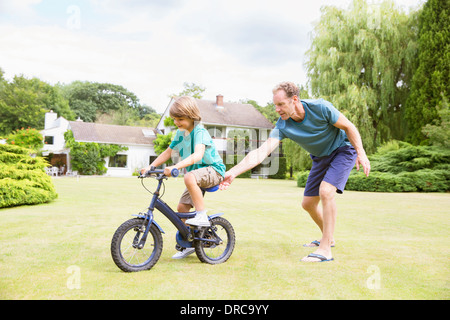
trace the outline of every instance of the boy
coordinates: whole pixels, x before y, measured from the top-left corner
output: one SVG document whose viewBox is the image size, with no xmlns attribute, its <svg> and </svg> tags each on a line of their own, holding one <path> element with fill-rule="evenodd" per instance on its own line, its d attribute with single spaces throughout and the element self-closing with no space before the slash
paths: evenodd
<svg viewBox="0 0 450 320">
<path fill-rule="evenodd" d="M 177 208 L 178 212 L 188 212 L 194 206 L 196 211 L 196 216 L 185 221 L 186 224 L 203 227 L 211 226 L 205 209 L 203 195 L 200 188 L 207 188 L 215 186 L 221 183 L 225 174 L 225 166 L 215 147 L 211 137 L 205 128 L 198 123 L 201 121 L 200 111 L 194 98 L 188 96 L 184 96 L 177 99 L 170 108 L 170 115 L 178 129 L 174 138 L 169 147 L 162 153 L 147 167 L 142 169 L 140 173 L 144 173 L 152 167 L 158 167 L 170 159 L 173 150 L 178 150 L 182 160 L 175 165 L 166 167 L 164 171 L 165 175 L 169 176 L 172 169 L 176 168 L 179 170 L 185 167 L 188 172 L 184 177 L 186 189 L 182 195 Z M 195 248 L 186 248 L 172 257 L 175 259 L 181 259 L 194 252 Z"/>
</svg>

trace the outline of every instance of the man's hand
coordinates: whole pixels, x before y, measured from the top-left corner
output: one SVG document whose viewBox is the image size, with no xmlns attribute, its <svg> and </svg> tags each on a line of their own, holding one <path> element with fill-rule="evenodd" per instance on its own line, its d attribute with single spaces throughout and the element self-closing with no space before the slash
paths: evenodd
<svg viewBox="0 0 450 320">
<path fill-rule="evenodd" d="M 225 175 L 224 180 L 220 183 L 219 188 L 221 190 L 226 190 L 231 184 L 235 178 L 236 176 L 231 172 L 226 172 Z"/>
<path fill-rule="evenodd" d="M 363 167 L 364 173 L 368 178 L 370 171 L 371 167 L 370 166 L 370 162 L 365 153 L 361 155 L 359 153 L 356 159 L 356 168 L 359 172 L 360 165 Z"/>
</svg>

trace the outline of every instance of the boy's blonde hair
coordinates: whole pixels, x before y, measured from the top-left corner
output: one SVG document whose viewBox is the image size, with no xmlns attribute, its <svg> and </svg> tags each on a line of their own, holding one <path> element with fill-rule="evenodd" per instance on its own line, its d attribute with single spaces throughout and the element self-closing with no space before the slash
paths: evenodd
<svg viewBox="0 0 450 320">
<path fill-rule="evenodd" d="M 189 96 L 182 96 L 175 101 L 172 105 L 170 109 L 170 115 L 173 119 L 173 117 L 186 117 L 195 121 L 201 121 L 200 111 L 196 102 L 195 99 Z"/>
</svg>

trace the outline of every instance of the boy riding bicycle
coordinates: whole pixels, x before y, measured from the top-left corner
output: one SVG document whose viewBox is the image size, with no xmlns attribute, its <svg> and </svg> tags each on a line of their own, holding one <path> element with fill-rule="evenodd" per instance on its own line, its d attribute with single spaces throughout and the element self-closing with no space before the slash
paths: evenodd
<svg viewBox="0 0 450 320">
<path fill-rule="evenodd" d="M 181 197 L 177 208 L 178 212 L 188 212 L 193 207 L 195 207 L 196 213 L 196 217 L 186 220 L 185 224 L 202 227 L 211 226 L 205 209 L 203 196 L 201 188 L 209 188 L 217 185 L 221 183 L 225 174 L 225 166 L 215 147 L 211 137 L 206 129 L 199 123 L 201 120 L 200 111 L 194 98 L 188 96 L 184 96 L 177 99 L 170 108 L 170 115 L 178 129 L 174 138 L 169 147 L 154 160 L 148 167 L 141 169 L 142 175 L 152 167 L 157 167 L 165 163 L 171 158 L 173 150 L 177 150 L 182 160 L 175 165 L 166 167 L 164 170 L 165 176 L 170 176 L 171 170 L 175 168 L 179 170 L 186 167 L 187 174 L 184 177 L 186 188 Z M 183 258 L 195 251 L 195 248 L 185 248 L 171 258 L 178 259 Z"/>
</svg>

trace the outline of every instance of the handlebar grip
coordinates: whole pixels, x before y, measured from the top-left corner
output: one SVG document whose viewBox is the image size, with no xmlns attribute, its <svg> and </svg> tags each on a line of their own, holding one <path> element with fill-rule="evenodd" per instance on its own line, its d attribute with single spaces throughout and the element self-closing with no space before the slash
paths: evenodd
<svg viewBox="0 0 450 320">
<path fill-rule="evenodd" d="M 173 177 L 177 177 L 179 174 L 179 170 L 176 168 L 175 168 L 171 170 L 171 176 Z"/>
</svg>

